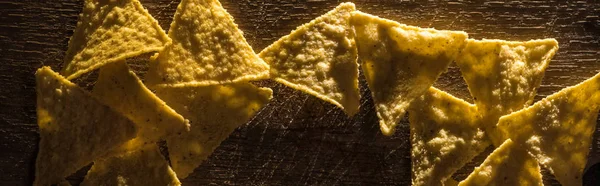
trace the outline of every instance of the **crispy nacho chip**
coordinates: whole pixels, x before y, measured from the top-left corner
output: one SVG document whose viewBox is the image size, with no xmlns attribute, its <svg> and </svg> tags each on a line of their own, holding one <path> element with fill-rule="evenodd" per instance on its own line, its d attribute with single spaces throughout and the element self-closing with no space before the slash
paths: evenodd
<svg viewBox="0 0 600 186">
<path fill-rule="evenodd" d="M 221 142 L 225 140 L 234 129 L 245 123 L 272 98 L 272 90 L 267 88 L 258 88 L 251 84 L 247 83 L 235 83 L 237 84 L 218 85 L 199 87 L 176 87 L 157 88 L 156 94 L 166 102 L 170 106 L 185 117 L 190 120 L 191 127 L 190 132 L 177 135 L 167 139 L 167 142 L 171 164 L 180 178 L 185 178 L 208 157 Z"/>
<path fill-rule="evenodd" d="M 412 185 L 440 185 L 451 179 L 452 174 L 458 170 L 480 153 L 491 144 L 490 143 L 482 128 L 480 128 L 480 119 L 475 105 L 466 102 L 438 89 L 431 87 L 425 94 L 414 101 L 409 109 L 409 117 L 412 147 L 411 153 L 412 165 Z"/>
<path fill-rule="evenodd" d="M 585 167 L 593 133 L 596 127 L 596 121 L 600 107 L 600 73 L 592 78 L 585 81 L 575 86 L 569 87 L 562 90 L 541 100 L 530 107 L 500 118 L 498 128 L 506 133 L 515 143 L 526 147 L 529 152 L 542 164 L 546 166 L 555 176 L 560 183 L 564 185 L 581 185 L 584 167 Z"/>
<path fill-rule="evenodd" d="M 299 27 L 288 35 L 283 37 L 262 51 L 259 56 L 271 66 L 270 75 L 276 81 L 293 88 L 310 94 L 333 104 L 341 108 L 349 115 L 354 115 L 359 109 L 360 94 L 358 88 L 358 76 L 357 51 L 353 31 L 349 26 L 350 13 L 356 10 L 353 3 L 342 3 L 333 10 Z"/>
<path fill-rule="evenodd" d="M 474 171 L 464 180 L 459 183 L 459 186 L 483 185 L 526 185 L 530 186 L 535 185 L 543 185 L 542 180 L 542 176 L 540 173 L 540 168 L 537 162 L 524 149 L 519 147 L 509 139 L 507 140 L 490 154 L 479 167 L 476 167 Z"/>
<path fill-rule="evenodd" d="M 161 154 L 158 148 L 154 143 L 150 145 L 146 145 L 134 151 L 108 158 L 95 161 L 93 166 L 88 172 L 84 180 L 81 184 L 82 186 L 111 185 L 163 185 L 176 186 L 181 184 L 176 175 Z"/>
<path fill-rule="evenodd" d="M 36 74 L 37 106 L 37 115 L 40 137 L 39 150 L 36 162 L 36 174 L 34 185 L 49 185 L 61 183 L 64 177 L 68 176 L 114 148 L 135 137 L 136 129 L 133 123 L 96 99 L 89 93 L 78 87 L 46 66 L 37 70 Z"/>
<path fill-rule="evenodd" d="M 495 127 L 499 117 L 524 108 L 531 104 L 538 88 L 544 75 L 545 70 L 558 48 L 558 42 L 553 39 L 535 40 L 524 42 L 519 42 L 496 40 L 475 40 L 469 39 L 461 54 L 456 61 L 459 67 L 477 106 L 484 120 L 483 124 L 493 143 L 497 146 L 504 142 L 507 137 L 498 131 Z"/>
<path fill-rule="evenodd" d="M 218 0 L 182 0 L 177 9 L 169 31 L 169 37 L 174 40 L 160 52 L 157 60 L 151 63 L 146 79 L 148 86 L 186 86 L 191 85 L 195 86 L 210 85 L 269 78 L 269 66 L 256 55 L 231 17 L 221 5 Z"/>
<path fill-rule="evenodd" d="M 354 12 L 351 19 L 351 23 L 355 29 L 359 56 L 362 61 L 362 67 L 375 104 L 383 134 L 388 135 L 393 134 L 398 121 L 403 118 L 406 110 L 414 99 L 424 94 L 427 90 L 455 58 L 467 37 L 467 33 L 459 31 L 443 31 L 432 29 L 427 29 L 409 26 L 360 12 Z"/>
<path fill-rule="evenodd" d="M 69 79 L 73 79 L 83 74 L 98 68 L 104 65 L 149 52 L 158 51 L 164 47 L 170 40 L 154 18 L 144 9 L 138 0 L 85 0 L 83 12 L 80 16 L 79 21 L 72 37 L 69 42 L 68 50 L 64 61 L 65 63 L 61 73 Z"/>
<path fill-rule="evenodd" d="M 133 140 L 128 142 L 121 150 L 133 150 L 142 144 L 147 143 L 153 143 L 164 137 L 189 130 L 189 124 L 184 118 L 168 106 L 153 93 L 143 85 L 134 72 L 130 71 L 125 61 L 114 62 L 101 68 L 98 79 L 93 89 L 92 93 L 101 101 L 121 113 L 135 123 L 138 129 L 137 137 Z"/>
</svg>

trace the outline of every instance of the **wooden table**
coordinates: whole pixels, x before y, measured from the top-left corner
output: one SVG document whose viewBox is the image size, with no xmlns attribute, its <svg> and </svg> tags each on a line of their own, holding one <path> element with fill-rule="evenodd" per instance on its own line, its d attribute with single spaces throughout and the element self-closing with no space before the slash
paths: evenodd
<svg viewBox="0 0 600 186">
<path fill-rule="evenodd" d="M 410 155 L 409 130 L 407 120 L 403 120 L 394 136 L 386 137 L 380 133 L 372 101 L 363 78 L 361 76 L 362 103 L 360 112 L 350 119 L 339 109 L 318 99 L 269 81 L 259 82 L 274 89 L 274 100 L 251 121 L 239 128 L 189 177 L 181 181 L 187 185 L 228 184 L 318 184 L 322 185 L 347 184 L 410 185 Z M 600 4 L 595 1 L 531 1 L 491 2 L 483 3 L 459 0 L 453 0 L 446 2 L 362 0 L 355 0 L 359 10 L 412 25 L 441 29 L 464 30 L 473 38 L 524 40 L 543 38 L 556 38 L 560 44 L 560 49 L 548 68 L 536 101 L 567 86 L 573 85 L 596 74 L 600 69 Z M 31 185 L 33 178 L 38 139 L 35 106 L 36 99 L 34 73 L 36 69 L 44 65 L 59 69 L 83 3 L 76 0 L 0 0 L 0 185 Z M 310 0 L 221 0 L 224 6 L 236 20 L 255 51 L 259 51 L 296 27 L 328 11 L 337 5 L 338 1 Z M 472 101 L 458 69 L 453 65 L 434 85 L 466 100 Z M 168 29 L 173 14 L 178 4 L 177 0 L 141 0 L 145 7 L 157 18 L 164 29 Z M 596 131 L 589 158 L 589 167 L 600 161 L 600 132 Z M 600 185 L 600 163 L 587 171 L 584 176 L 585 185 Z M 486 152 L 479 156 L 465 168 L 453 177 L 461 180 L 494 149 L 489 147 Z M 80 182 L 85 174 L 87 167 L 69 178 L 74 184 Z M 557 181 L 544 169 L 544 183 L 548 185 L 558 185 Z M 136 69 L 143 71 L 143 62 Z"/>
</svg>

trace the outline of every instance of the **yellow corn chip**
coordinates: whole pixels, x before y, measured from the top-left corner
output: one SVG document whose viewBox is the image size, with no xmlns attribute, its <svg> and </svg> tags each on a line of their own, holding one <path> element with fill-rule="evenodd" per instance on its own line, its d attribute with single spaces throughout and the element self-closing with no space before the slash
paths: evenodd
<svg viewBox="0 0 600 186">
<path fill-rule="evenodd" d="M 82 186 L 113 185 L 155 185 L 176 186 L 181 184 L 176 175 L 163 157 L 155 144 L 151 144 L 140 148 L 138 150 L 105 159 L 97 160 L 87 174 L 84 180 L 81 184 Z"/>
<path fill-rule="evenodd" d="M 585 81 L 575 86 L 566 88 L 541 100 L 530 107 L 500 118 L 498 128 L 506 133 L 515 143 L 526 147 L 528 151 L 542 164 L 546 166 L 555 176 L 560 183 L 564 185 L 581 185 L 583 171 L 586 163 L 593 132 L 595 131 L 596 121 L 600 107 L 600 73 L 592 78 Z"/>
<path fill-rule="evenodd" d="M 64 61 L 65 65 L 60 73 L 69 79 L 73 79 L 83 74 L 98 68 L 106 64 L 111 63 L 141 54 L 154 51 L 158 51 L 164 47 L 170 40 L 154 18 L 144 9 L 138 0 L 85 0 L 83 12 L 80 16 L 79 21 L 72 37 L 69 42 L 68 50 Z"/>
<path fill-rule="evenodd" d="M 358 75 L 357 52 L 353 31 L 349 25 L 350 13 L 356 10 L 353 3 L 342 3 L 333 10 L 299 27 L 288 35 L 283 37 L 262 51 L 259 56 L 271 66 L 270 75 L 276 81 L 293 88 L 307 93 L 329 102 L 343 109 L 349 115 L 354 115 L 359 109 L 360 94 L 358 88 Z"/>
<path fill-rule="evenodd" d="M 152 62 L 146 78 L 147 84 L 153 86 L 185 86 L 189 85 L 200 86 L 263 79 L 268 79 L 269 66 L 256 55 L 251 47 L 246 41 L 241 30 L 239 30 L 233 19 L 226 11 L 217 0 L 182 0 L 177 9 L 169 31 L 169 37 L 174 40 L 160 52 L 156 61 Z"/>
<path fill-rule="evenodd" d="M 39 150 L 36 162 L 36 174 L 34 185 L 46 185 L 57 184 L 63 181 L 64 177 L 68 176 L 114 148 L 135 137 L 136 129 L 133 123 L 96 99 L 89 93 L 78 87 L 46 66 L 37 70 L 36 74 L 37 106 L 37 115 L 40 137 Z"/>
<path fill-rule="evenodd" d="M 93 89 L 92 93 L 101 101 L 121 113 L 135 123 L 139 131 L 136 138 L 125 145 L 121 150 L 132 150 L 144 143 L 153 143 L 164 137 L 189 130 L 189 124 L 186 120 L 167 105 L 143 85 L 134 72 L 130 71 L 125 61 L 114 62 L 101 68 L 98 79 Z"/>
<path fill-rule="evenodd" d="M 476 167 L 474 171 L 464 180 L 459 183 L 459 186 L 469 186 L 476 185 L 487 186 L 500 185 L 498 186 L 511 185 L 529 186 L 538 185 L 543 185 L 542 181 L 542 177 L 538 163 L 523 149 L 519 147 L 509 139 L 507 140 L 489 155 L 479 167 Z"/>
<path fill-rule="evenodd" d="M 199 87 L 175 87 L 158 88 L 156 94 L 166 102 L 170 106 L 185 117 L 190 120 L 191 127 L 190 132 L 170 137 L 167 142 L 171 164 L 180 178 L 185 178 L 208 157 L 221 142 L 225 140 L 234 129 L 245 123 L 272 98 L 272 90 L 267 88 L 258 88 L 251 84 L 247 83 L 235 83 L 237 84 L 218 85 Z"/>
<path fill-rule="evenodd" d="M 388 135 L 393 134 L 397 122 L 404 116 L 406 110 L 414 99 L 424 94 L 427 90 L 455 58 L 467 37 L 467 33 L 459 31 L 442 31 L 409 26 L 360 12 L 356 12 L 352 14 L 351 23 L 355 29 L 359 56 L 362 61 L 362 67 L 375 104 L 383 134 Z"/>
<path fill-rule="evenodd" d="M 475 105 L 466 102 L 438 89 L 431 87 L 425 94 L 414 101 L 409 109 L 409 117 L 412 147 L 411 153 L 412 165 L 412 185 L 441 185 L 451 178 L 452 174 L 458 170 L 480 153 L 491 144 L 481 127 L 479 116 Z"/>
<path fill-rule="evenodd" d="M 461 54 L 456 61 L 459 67 L 477 106 L 484 120 L 483 124 L 493 143 L 497 146 L 504 142 L 507 137 L 499 132 L 495 127 L 499 117 L 524 108 L 531 104 L 538 88 L 544 75 L 545 70 L 558 48 L 558 43 L 555 39 L 535 40 L 524 42 L 516 42 L 497 40 L 475 40 L 469 39 Z"/>
</svg>

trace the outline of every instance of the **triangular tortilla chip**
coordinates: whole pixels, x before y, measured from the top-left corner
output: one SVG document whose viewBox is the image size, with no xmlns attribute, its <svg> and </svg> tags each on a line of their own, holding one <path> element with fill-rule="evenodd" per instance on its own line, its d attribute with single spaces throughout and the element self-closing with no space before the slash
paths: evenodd
<svg viewBox="0 0 600 186">
<path fill-rule="evenodd" d="M 596 126 L 596 121 L 600 107 L 600 73 L 592 78 L 585 81 L 575 86 L 566 88 L 537 102 L 530 107 L 500 118 L 498 128 L 503 131 L 517 144 L 525 146 L 528 150 L 539 162 L 547 167 L 555 176 L 560 183 L 564 185 L 581 185 L 582 181 L 583 171 L 586 164 L 589 149 Z"/>
<path fill-rule="evenodd" d="M 233 19 L 221 5 L 218 0 L 182 0 L 178 6 L 168 34 L 173 41 L 159 53 L 157 60 L 151 63 L 146 79 L 147 84 L 151 86 L 202 86 L 253 80 L 265 79 L 269 77 L 269 66 L 256 55 L 245 39 L 241 30 L 239 30 Z"/>
<path fill-rule="evenodd" d="M 34 185 L 46 185 L 57 184 L 63 181 L 64 177 L 68 176 L 114 148 L 135 137 L 136 129 L 133 123 L 96 99 L 89 93 L 78 87 L 46 66 L 37 70 L 36 74 L 37 106 L 37 115 L 40 137 L 39 150 L 36 162 L 36 174 Z"/>
<path fill-rule="evenodd" d="M 341 108 L 349 115 L 353 115 L 358 111 L 360 103 L 360 94 L 358 88 L 358 74 L 357 51 L 353 31 L 349 24 L 350 13 L 356 10 L 353 3 L 342 3 L 331 11 L 299 27 L 288 35 L 283 37 L 262 51 L 259 56 L 271 66 L 270 75 L 276 81 L 293 88 L 310 94 L 333 104 Z"/>
<path fill-rule="evenodd" d="M 540 168 L 536 160 L 523 149 L 519 147 L 509 139 L 507 140 L 490 154 L 479 167 L 476 167 L 474 171 L 464 180 L 459 183 L 459 186 L 466 186 L 479 185 L 483 186 L 494 185 L 526 185 L 530 186 L 537 185 L 543 185 L 542 176 L 540 173 Z"/>
<path fill-rule="evenodd" d="M 144 85 L 134 72 L 130 71 L 125 61 L 118 62 L 109 64 L 101 68 L 98 79 L 94 87 L 92 92 L 99 100 L 108 105 L 128 118 L 136 124 L 138 128 L 138 132 L 137 137 L 121 149 L 124 150 L 133 150 L 141 144 L 148 143 L 153 143 L 164 137 L 189 130 L 189 126 L 188 121 L 168 106 L 153 93 L 148 89 Z"/>
<path fill-rule="evenodd" d="M 113 185 L 161 185 L 176 186 L 181 184 L 176 175 L 163 157 L 155 143 L 150 145 L 146 145 L 134 151 L 108 158 L 95 161 L 93 166 L 88 172 L 85 178 L 81 184 L 82 186 Z"/>
<path fill-rule="evenodd" d="M 483 124 L 493 143 L 497 146 L 503 143 L 507 137 L 498 131 L 495 127 L 499 117 L 524 108 L 531 104 L 544 75 L 545 70 L 558 48 L 558 43 L 555 39 L 535 40 L 524 42 L 520 42 L 496 40 L 475 40 L 469 39 L 461 54 L 456 61 L 466 82 L 476 104 L 484 120 Z"/>
<path fill-rule="evenodd" d="M 138 0 L 85 0 L 83 12 L 80 16 L 79 21 L 72 37 L 69 42 L 69 46 L 64 60 L 65 64 L 61 72 L 68 79 L 73 79 L 83 74 L 98 68 L 106 64 L 115 62 L 145 53 L 161 50 L 170 40 L 158 23 L 142 6 Z"/>
<path fill-rule="evenodd" d="M 190 120 L 191 127 L 190 132 L 177 135 L 167 139 L 167 142 L 171 164 L 180 178 L 185 178 L 209 156 L 219 144 L 223 141 L 239 126 L 245 123 L 272 98 L 272 90 L 267 88 L 258 88 L 249 83 L 235 83 L 237 84 L 218 85 L 199 87 L 169 87 L 157 89 L 156 94 L 166 102 L 170 106 L 185 117 Z"/>
<path fill-rule="evenodd" d="M 403 118 L 406 110 L 414 99 L 424 94 L 427 90 L 455 58 L 464 44 L 468 34 L 460 31 L 443 31 L 432 29 L 427 29 L 409 26 L 360 12 L 356 12 L 352 14 L 351 23 L 355 29 L 359 56 L 362 62 L 362 67 L 375 104 L 383 134 L 388 135 L 393 134 L 395 127 L 401 118 Z"/>
<path fill-rule="evenodd" d="M 425 94 L 414 101 L 409 109 L 409 117 L 412 148 L 411 152 L 412 166 L 412 185 L 440 185 L 451 178 L 452 174 L 458 170 L 480 153 L 491 144 L 481 127 L 479 116 L 475 105 L 466 102 L 438 89 L 431 87 Z"/>
</svg>

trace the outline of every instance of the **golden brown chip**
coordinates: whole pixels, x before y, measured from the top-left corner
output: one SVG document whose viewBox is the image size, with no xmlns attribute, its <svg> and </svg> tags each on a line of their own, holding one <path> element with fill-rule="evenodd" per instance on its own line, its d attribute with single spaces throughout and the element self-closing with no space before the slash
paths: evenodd
<svg viewBox="0 0 600 186">
<path fill-rule="evenodd" d="M 219 85 L 199 87 L 172 87 L 158 88 L 156 94 L 175 110 L 189 120 L 191 125 L 190 132 L 180 134 L 167 139 L 167 142 L 171 164 L 180 178 L 185 178 L 208 157 L 221 142 L 225 140 L 234 129 L 245 123 L 272 98 L 272 90 L 267 88 L 259 88 L 249 83 L 237 83 L 233 84 Z"/>
<path fill-rule="evenodd" d="M 441 185 L 451 178 L 452 174 L 458 170 L 489 146 L 490 143 L 481 126 L 479 116 L 475 105 L 466 102 L 438 89 L 431 87 L 425 94 L 414 101 L 409 109 L 410 132 L 412 147 L 411 151 L 412 169 L 412 185 Z"/>
<path fill-rule="evenodd" d="M 173 41 L 160 52 L 156 60 L 150 64 L 150 68 L 146 77 L 147 84 L 151 86 L 200 86 L 263 79 L 267 79 L 269 75 L 269 66 L 257 56 L 251 47 L 246 41 L 241 30 L 239 30 L 233 19 L 221 5 L 218 0 L 182 0 L 177 9 L 169 31 L 169 36 Z"/>
<path fill-rule="evenodd" d="M 414 99 L 424 94 L 427 90 L 455 58 L 464 44 L 468 34 L 460 31 L 444 31 L 432 29 L 427 29 L 409 26 L 360 12 L 354 12 L 351 19 L 351 23 L 355 29 L 359 56 L 362 61 L 362 67 L 375 104 L 383 134 L 388 135 L 393 134 L 395 127 L 401 118 L 403 118 L 406 110 Z"/>
<path fill-rule="evenodd" d="M 163 157 L 155 144 L 151 144 L 139 148 L 135 151 L 104 159 L 97 160 L 88 172 L 84 180 L 81 184 L 82 186 L 113 185 L 160 185 L 177 186 L 181 184 L 176 175 Z"/>
<path fill-rule="evenodd" d="M 350 13 L 356 10 L 353 3 L 342 3 L 333 10 L 299 27 L 288 35 L 283 37 L 262 51 L 259 56 L 271 66 L 270 75 L 276 81 L 293 88 L 307 93 L 329 102 L 343 109 L 349 115 L 354 115 L 359 109 L 360 94 L 358 88 L 358 75 L 357 52 L 353 31 L 349 24 Z"/>
<path fill-rule="evenodd" d="M 36 162 L 36 174 L 34 185 L 48 185 L 60 183 L 66 177 L 92 162 L 93 160 L 102 156 L 110 150 L 123 144 L 127 141 L 135 137 L 136 130 L 135 125 L 131 121 L 114 111 L 109 107 L 103 104 L 89 93 L 78 87 L 46 66 L 37 70 L 36 74 L 37 106 L 37 115 L 40 137 L 39 150 Z"/>
<path fill-rule="evenodd" d="M 132 150 L 145 143 L 153 143 L 164 137 L 189 130 L 189 124 L 184 118 L 168 106 L 153 93 L 143 85 L 134 72 L 130 71 L 125 61 L 114 62 L 101 68 L 98 79 L 94 87 L 92 92 L 99 100 L 108 105 L 128 118 L 135 123 L 138 129 L 137 137 L 133 140 L 129 142 L 119 150 Z"/>
<path fill-rule="evenodd" d="M 590 146 L 596 126 L 596 121 L 600 107 L 600 74 L 599 74 L 575 86 L 569 87 L 547 97 L 527 108 L 500 118 L 498 128 L 508 135 L 515 143 L 526 147 L 529 152 L 542 164 L 546 166 L 555 176 L 560 183 L 564 185 L 581 185 L 584 167 L 585 167 Z"/>
<path fill-rule="evenodd" d="M 69 42 L 68 50 L 64 61 L 65 65 L 60 73 L 69 79 L 73 79 L 83 74 L 98 68 L 104 65 L 149 52 L 158 51 L 164 47 L 170 40 L 154 18 L 144 9 L 138 0 L 84 0 L 84 7 L 73 35 Z"/>
</svg>

